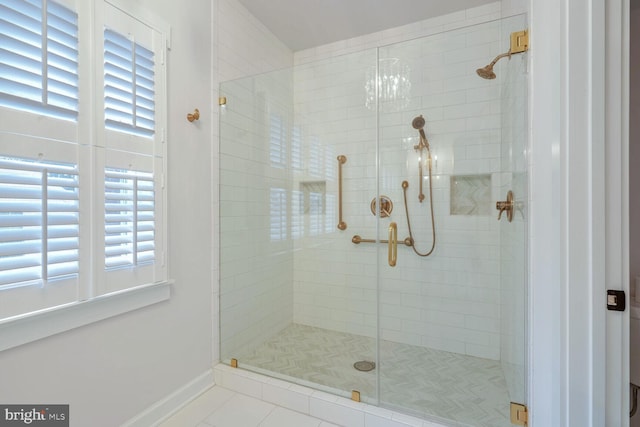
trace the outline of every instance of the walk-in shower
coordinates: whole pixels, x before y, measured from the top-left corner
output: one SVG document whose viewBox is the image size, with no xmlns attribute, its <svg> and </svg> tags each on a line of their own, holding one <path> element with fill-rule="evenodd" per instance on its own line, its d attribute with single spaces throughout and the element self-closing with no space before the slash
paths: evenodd
<svg viewBox="0 0 640 427">
<path fill-rule="evenodd" d="M 222 361 L 250 370 L 345 397 L 359 396 L 362 401 L 454 426 L 509 427 L 510 402 L 526 403 L 525 382 L 527 139 L 527 54 L 516 55 L 495 65 L 499 75 L 494 81 L 477 78 L 476 66 L 509 46 L 511 33 L 527 26 L 522 15 L 323 59 L 307 55 L 292 68 L 223 83 L 219 92 L 228 99 L 220 124 L 220 329 Z M 496 205 L 509 190 L 515 195 L 513 221 L 498 218 Z"/>
</svg>

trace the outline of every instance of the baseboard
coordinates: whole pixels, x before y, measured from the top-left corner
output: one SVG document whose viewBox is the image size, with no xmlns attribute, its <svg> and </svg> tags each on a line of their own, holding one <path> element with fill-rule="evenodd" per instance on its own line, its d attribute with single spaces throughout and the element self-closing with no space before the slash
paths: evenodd
<svg viewBox="0 0 640 427">
<path fill-rule="evenodd" d="M 155 403 L 134 417 L 121 425 L 124 427 L 143 427 L 156 426 L 170 417 L 183 407 L 214 385 L 214 379 L 213 370 L 209 369 L 179 389 Z"/>
</svg>

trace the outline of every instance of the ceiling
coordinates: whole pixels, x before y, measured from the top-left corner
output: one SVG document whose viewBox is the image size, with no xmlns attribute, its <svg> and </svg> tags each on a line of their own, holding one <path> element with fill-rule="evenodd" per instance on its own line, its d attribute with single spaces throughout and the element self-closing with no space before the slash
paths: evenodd
<svg viewBox="0 0 640 427">
<path fill-rule="evenodd" d="M 415 22 L 429 18 L 493 2 L 496 0 L 239 0 L 248 10 L 293 51 L 297 51 L 333 42 L 367 34 Z"/>
</svg>

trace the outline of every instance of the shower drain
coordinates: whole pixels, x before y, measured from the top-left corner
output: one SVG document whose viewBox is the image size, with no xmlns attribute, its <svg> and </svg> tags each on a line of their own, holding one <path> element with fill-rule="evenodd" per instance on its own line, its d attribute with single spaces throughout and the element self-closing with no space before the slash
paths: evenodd
<svg viewBox="0 0 640 427">
<path fill-rule="evenodd" d="M 359 361 L 354 363 L 354 368 L 360 371 L 368 372 L 369 371 L 373 370 L 375 367 L 375 362 L 367 361 Z"/>
</svg>

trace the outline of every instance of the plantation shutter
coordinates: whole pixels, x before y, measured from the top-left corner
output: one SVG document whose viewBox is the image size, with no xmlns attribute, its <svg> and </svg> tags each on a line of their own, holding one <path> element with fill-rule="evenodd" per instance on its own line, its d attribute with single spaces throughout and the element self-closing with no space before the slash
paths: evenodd
<svg viewBox="0 0 640 427">
<path fill-rule="evenodd" d="M 167 24 L 136 4 L 128 8 L 130 2 L 67 0 L 0 0 L 0 323 L 28 325 L 29 335 L 8 340 L 10 346 L 51 334 L 48 318 L 64 319 L 60 328 L 86 323 L 87 316 L 74 317 L 89 306 L 80 303 L 100 298 L 101 307 L 109 307 L 109 313 L 128 311 L 131 307 L 159 301 L 159 284 L 167 281 L 164 171 L 166 158 L 166 52 L 169 30 Z M 132 289 L 135 295 L 133 306 L 124 298 Z M 104 87 L 104 108 L 95 108 L 95 100 L 100 101 Z M 117 292 L 118 298 L 102 298 Z M 40 316 L 41 310 L 47 313 L 47 319 Z"/>
<path fill-rule="evenodd" d="M 105 3 L 103 24 L 100 28 L 104 38 L 102 49 L 104 69 L 103 75 L 104 151 L 100 151 L 104 187 L 103 250 L 95 265 L 103 264 L 105 273 L 103 282 L 98 284 L 96 292 L 102 294 L 159 281 L 166 280 L 164 206 L 164 181 L 165 159 L 164 131 L 166 121 L 165 64 L 164 51 L 167 42 L 159 31 L 121 9 Z"/>
<path fill-rule="evenodd" d="M 0 105 L 10 108 L 73 120 L 77 119 L 78 101 L 78 32 L 77 13 L 53 1 L 33 0 L 13 0 L 10 4 L 0 3 Z"/>
<path fill-rule="evenodd" d="M 106 269 L 140 265 L 153 262 L 155 258 L 155 204 L 153 175 L 148 173 L 106 169 L 105 174 L 105 265 Z"/>
<path fill-rule="evenodd" d="M 79 218 L 78 176 L 76 168 L 72 165 L 58 164 L 46 164 L 14 159 L 0 159 L 0 288 L 44 283 L 54 280 L 78 274 Z"/>
<path fill-rule="evenodd" d="M 110 29 L 105 29 L 104 34 L 105 100 L 105 124 L 108 129 L 149 137 L 153 135 L 155 131 L 154 70 L 154 53 L 131 39 Z"/>
</svg>

